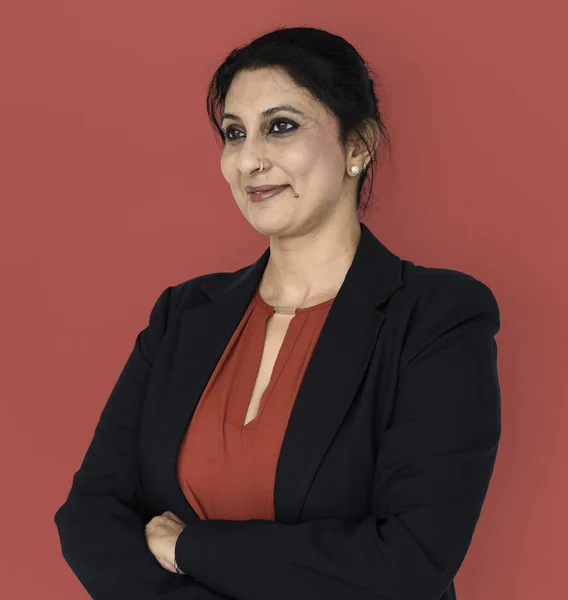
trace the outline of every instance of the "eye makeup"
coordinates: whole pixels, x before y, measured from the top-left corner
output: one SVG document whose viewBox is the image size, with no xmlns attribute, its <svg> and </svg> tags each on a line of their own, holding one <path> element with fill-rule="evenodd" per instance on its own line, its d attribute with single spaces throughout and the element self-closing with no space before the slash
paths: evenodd
<svg viewBox="0 0 568 600">
<path fill-rule="evenodd" d="M 290 119 L 284 118 L 276 118 L 270 123 L 269 128 L 269 133 L 280 135 L 292 132 L 298 128 L 298 124 Z M 238 141 L 242 136 L 235 137 L 231 137 L 232 132 L 237 132 L 240 130 L 233 126 L 229 126 L 226 128 L 222 128 L 223 136 L 224 141 L 232 143 Z M 278 131 L 272 131 L 275 124 L 280 124 L 282 123 L 292 126 L 285 129 L 282 129 Z"/>
</svg>

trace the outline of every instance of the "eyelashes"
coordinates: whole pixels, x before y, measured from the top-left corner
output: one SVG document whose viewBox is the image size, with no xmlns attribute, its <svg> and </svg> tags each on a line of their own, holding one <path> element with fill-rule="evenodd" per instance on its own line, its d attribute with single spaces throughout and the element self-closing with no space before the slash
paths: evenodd
<svg viewBox="0 0 568 600">
<path fill-rule="evenodd" d="M 276 135 L 279 135 L 291 132 L 298 128 L 298 124 L 291 120 L 282 118 L 274 119 L 270 124 L 269 129 L 269 133 L 272 133 Z M 243 136 L 231 137 L 231 133 L 235 132 L 239 133 L 241 131 L 231 126 L 225 129 L 222 129 L 223 141 L 227 143 L 234 143 L 241 139 Z M 277 131 L 272 131 L 273 126 L 282 123 L 292 126 L 291 127 Z"/>
</svg>

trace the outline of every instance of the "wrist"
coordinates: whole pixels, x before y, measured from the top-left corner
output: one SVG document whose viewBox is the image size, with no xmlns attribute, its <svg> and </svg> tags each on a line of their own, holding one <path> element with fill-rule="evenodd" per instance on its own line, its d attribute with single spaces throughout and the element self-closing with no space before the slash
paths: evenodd
<svg viewBox="0 0 568 600">
<path fill-rule="evenodd" d="M 176 572 L 180 575 L 185 575 L 185 574 L 178 566 L 177 561 L 174 557 L 174 566 L 176 570 Z"/>
</svg>

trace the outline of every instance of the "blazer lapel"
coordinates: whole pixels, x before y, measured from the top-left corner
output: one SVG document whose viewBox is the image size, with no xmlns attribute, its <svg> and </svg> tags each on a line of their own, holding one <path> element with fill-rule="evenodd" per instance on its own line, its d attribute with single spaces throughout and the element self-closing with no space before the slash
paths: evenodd
<svg viewBox="0 0 568 600">
<path fill-rule="evenodd" d="M 364 224 L 360 222 L 361 238 L 351 266 L 327 316 L 297 395 L 288 424 L 277 465 L 274 497 L 276 522 L 298 523 L 304 499 L 320 463 L 355 396 L 385 317 L 379 306 L 403 283 L 401 276 L 402 261 L 383 245 Z M 213 278 L 204 278 L 200 288 L 210 300 L 196 307 L 185 307 L 181 315 L 178 342 L 167 392 L 163 419 L 159 427 L 159 446 L 164 463 L 163 482 L 172 501 L 171 510 L 185 520 L 198 517 L 185 498 L 177 482 L 176 464 L 178 451 L 183 435 L 210 377 L 259 284 L 270 255 L 269 247 L 256 262 L 238 271 Z"/>
</svg>

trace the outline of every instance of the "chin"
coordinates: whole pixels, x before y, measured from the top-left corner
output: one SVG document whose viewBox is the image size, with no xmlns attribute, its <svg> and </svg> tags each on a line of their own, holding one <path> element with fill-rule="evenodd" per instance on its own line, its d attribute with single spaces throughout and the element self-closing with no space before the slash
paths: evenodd
<svg viewBox="0 0 568 600">
<path fill-rule="evenodd" d="M 260 233 L 267 236 L 274 236 L 284 234 L 289 228 L 289 224 L 283 222 L 276 219 L 264 219 L 256 219 L 249 221 L 254 229 Z"/>
</svg>

